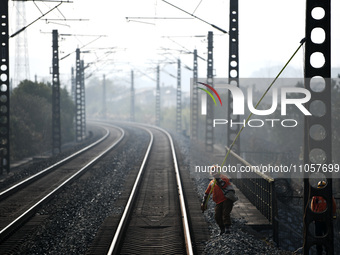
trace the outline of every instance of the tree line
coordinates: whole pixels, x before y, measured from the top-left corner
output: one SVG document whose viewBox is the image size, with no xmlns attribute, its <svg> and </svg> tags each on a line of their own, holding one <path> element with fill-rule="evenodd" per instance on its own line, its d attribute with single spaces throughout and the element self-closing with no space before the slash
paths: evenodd
<svg viewBox="0 0 340 255">
<path fill-rule="evenodd" d="M 50 83 L 40 83 L 24 80 L 11 92 L 10 101 L 10 155 L 13 160 L 29 157 L 51 151 L 52 145 L 52 87 Z M 74 128 L 73 124 L 74 114 L 74 104 L 66 89 L 60 89 L 61 137 L 62 135 L 62 144 L 74 140 Z"/>
</svg>

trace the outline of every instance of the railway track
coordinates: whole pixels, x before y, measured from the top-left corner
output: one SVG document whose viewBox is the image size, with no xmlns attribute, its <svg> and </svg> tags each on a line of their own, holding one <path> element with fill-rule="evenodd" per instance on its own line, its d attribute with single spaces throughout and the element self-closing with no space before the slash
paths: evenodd
<svg viewBox="0 0 340 255">
<path fill-rule="evenodd" d="M 114 217 L 108 219 L 102 226 L 97 238 L 93 243 L 87 254 L 177 254 L 193 254 L 192 241 L 187 211 L 174 143 L 170 135 L 165 131 L 155 127 L 141 126 L 150 136 L 150 140 L 142 163 L 137 174 L 127 180 L 127 187 L 126 191 L 129 195 L 126 199 L 123 212 L 120 218 Z"/>
<path fill-rule="evenodd" d="M 107 153 L 120 143 L 124 136 L 124 130 L 118 127 L 111 125 L 106 125 L 106 135 L 98 141 L 57 163 L 52 166 L 47 168 L 35 175 L 5 190 L 0 193 L 0 242 L 5 240 L 26 222 L 29 218 L 33 216 L 40 207 L 66 186 L 81 175 Z"/>
</svg>

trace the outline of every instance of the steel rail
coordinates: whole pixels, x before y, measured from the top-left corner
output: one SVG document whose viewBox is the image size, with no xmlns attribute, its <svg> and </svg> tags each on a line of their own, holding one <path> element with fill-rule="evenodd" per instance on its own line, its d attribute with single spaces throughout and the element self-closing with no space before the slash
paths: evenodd
<svg viewBox="0 0 340 255">
<path fill-rule="evenodd" d="M 106 130 L 106 134 L 101 138 L 95 142 L 71 155 L 52 165 L 25 179 L 5 190 L 1 192 L 0 193 L 0 201 L 12 194 L 23 187 L 29 184 L 45 175 L 64 164 L 68 162 L 77 156 L 92 148 L 103 141 L 108 137 L 110 133 L 108 129 L 104 127 L 102 127 Z"/>
<path fill-rule="evenodd" d="M 118 244 L 122 236 L 122 232 L 132 208 L 133 200 L 134 202 L 137 192 L 137 190 L 141 181 L 142 174 L 144 169 L 151 150 L 154 138 L 154 137 L 151 131 L 145 128 L 141 128 L 143 129 L 149 133 L 150 137 L 150 141 L 146 152 L 139 171 L 134 184 L 127 203 L 119 223 L 112 241 L 108 252 L 107 254 L 110 255 L 115 254 L 113 253 L 117 251 Z"/>
<path fill-rule="evenodd" d="M 117 145 L 121 142 L 125 135 L 124 130 L 119 127 L 113 126 L 118 129 L 122 132 L 122 134 L 119 139 L 115 141 L 112 145 L 102 152 L 96 157 L 94 158 L 88 163 L 54 189 L 46 195 L 31 207 L 14 220 L 4 228 L 0 232 L 0 241 L 7 237 L 8 235 L 35 214 L 36 211 L 40 206 L 48 201 L 59 191 L 66 185 L 70 183 L 77 178 L 97 162 L 101 158 L 105 155 Z"/>
</svg>

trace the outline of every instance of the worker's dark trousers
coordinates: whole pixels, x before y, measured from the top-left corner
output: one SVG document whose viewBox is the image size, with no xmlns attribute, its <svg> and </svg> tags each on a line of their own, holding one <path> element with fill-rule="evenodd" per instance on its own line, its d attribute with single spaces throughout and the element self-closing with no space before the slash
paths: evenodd
<svg viewBox="0 0 340 255">
<path fill-rule="evenodd" d="M 215 205 L 215 219 L 217 224 L 219 225 L 220 229 L 224 229 L 226 224 L 228 226 L 232 225 L 231 224 L 231 221 L 230 214 L 232 210 L 233 204 L 234 203 L 230 200 L 228 199 L 223 202 Z"/>
</svg>

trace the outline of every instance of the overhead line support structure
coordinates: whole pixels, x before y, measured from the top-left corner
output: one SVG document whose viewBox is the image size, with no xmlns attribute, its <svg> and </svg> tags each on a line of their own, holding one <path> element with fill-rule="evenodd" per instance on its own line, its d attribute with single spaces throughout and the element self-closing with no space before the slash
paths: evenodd
<svg viewBox="0 0 340 255">
<path fill-rule="evenodd" d="M 58 30 L 53 30 L 52 33 L 53 40 L 52 41 L 52 98 L 52 152 L 54 155 L 61 152 L 61 133 L 60 110 L 60 90 L 59 67 L 59 57 L 58 34 Z"/>
<path fill-rule="evenodd" d="M 176 101 L 176 131 L 177 133 L 181 133 L 182 131 L 182 108 L 181 99 L 182 95 L 181 90 L 181 61 L 182 60 L 178 59 L 177 64 L 177 82 Z"/>
<path fill-rule="evenodd" d="M 134 72 L 135 71 L 131 70 L 131 82 L 130 99 L 130 121 L 134 122 L 135 120 L 135 97 L 134 80 Z"/>
<path fill-rule="evenodd" d="M 230 0 L 230 4 L 229 37 L 229 70 L 228 74 L 229 80 L 229 84 L 239 87 L 239 51 L 238 28 L 238 0 Z M 228 90 L 228 109 L 227 114 L 228 114 L 227 118 L 229 121 L 233 120 L 233 123 L 239 123 L 240 118 L 239 115 L 232 115 L 233 109 L 233 99 L 232 94 Z M 229 147 L 233 142 L 239 131 L 235 128 L 232 128 L 231 125 L 227 125 L 227 146 Z M 235 145 L 234 143 L 233 149 L 235 153 L 239 154 L 240 148 L 240 139 L 237 139 Z"/>
<path fill-rule="evenodd" d="M 80 50 L 78 47 L 76 50 L 76 74 L 75 93 L 75 97 L 76 117 L 75 123 L 76 135 L 76 141 L 80 143 L 83 139 L 83 135 L 82 116 L 82 91 L 81 72 L 82 74 L 81 65 L 80 54 Z"/>
<path fill-rule="evenodd" d="M 316 0 L 306 0 L 306 33 L 305 56 L 305 88 L 309 90 L 311 94 L 311 100 L 304 105 L 310 110 L 312 115 L 305 115 L 304 134 L 304 166 L 310 166 L 313 164 L 321 164 L 329 169 L 332 163 L 332 142 L 331 119 L 331 19 L 331 0 L 326 0 L 322 1 Z M 332 175 L 330 171 L 323 176 L 327 184 L 324 188 L 317 188 L 317 183 L 321 178 L 315 179 L 316 175 L 313 176 L 306 172 L 304 174 L 304 208 L 303 229 L 304 235 L 303 254 L 307 255 L 315 244 L 323 247 L 327 249 L 327 254 L 334 254 L 334 238 L 332 216 Z M 316 196 L 321 196 L 327 201 L 327 209 L 322 212 L 315 212 L 311 210 L 311 199 Z M 311 227 L 316 222 L 322 223 L 327 230 L 322 236 L 316 236 L 311 231 Z M 312 33 L 313 29 L 323 29 L 325 37 L 322 43 L 318 43 L 313 42 Z M 311 62 L 311 58 L 314 53 L 323 55 L 324 59 L 324 65 L 318 66 Z M 312 78 L 322 78 L 324 89 L 320 92 L 312 83 Z M 321 138 L 315 137 L 311 131 L 314 126 L 326 134 Z M 313 17 L 312 13 L 317 8 L 324 13 L 323 17 Z M 323 109 L 322 114 L 314 109 Z"/>
<path fill-rule="evenodd" d="M 10 171 L 10 142 L 9 138 L 10 120 L 10 88 L 9 83 L 10 79 L 9 74 L 9 29 L 8 6 L 8 0 L 1 0 L 0 17 L 0 21 L 2 25 L 0 27 L 0 52 L 1 56 L 0 73 L 0 79 L 1 83 L 0 88 L 0 174 L 2 174 L 4 169 L 8 174 Z"/>
<path fill-rule="evenodd" d="M 197 49 L 194 50 L 193 59 L 193 71 L 192 90 L 192 97 L 191 105 L 192 103 L 191 110 L 192 108 L 191 121 L 191 137 L 194 141 L 198 139 L 198 115 L 199 117 L 198 108 L 198 90 L 195 86 L 197 85 L 198 79 L 198 72 L 197 53 Z"/>
<path fill-rule="evenodd" d="M 160 106 L 160 67 L 161 66 L 157 65 L 156 76 L 156 107 L 155 112 L 156 110 L 156 126 L 160 126 L 160 118 L 161 113 Z"/>
<path fill-rule="evenodd" d="M 214 112 L 213 105 L 211 100 L 207 100 L 207 104 L 206 125 L 206 130 L 205 143 L 206 151 L 211 152 L 213 152 L 214 148 L 213 149 L 214 143 L 214 135 L 213 126 Z M 208 35 L 208 50 L 207 71 L 207 84 L 212 85 L 210 86 L 214 87 L 213 72 L 213 32 L 209 30 Z"/>
</svg>

